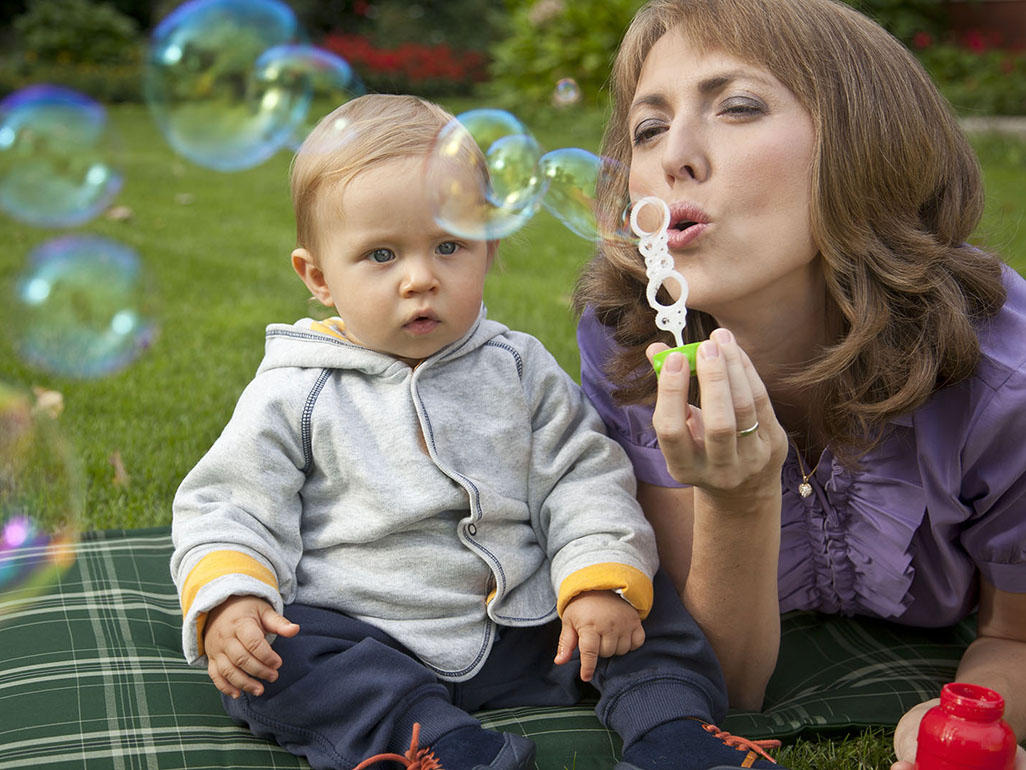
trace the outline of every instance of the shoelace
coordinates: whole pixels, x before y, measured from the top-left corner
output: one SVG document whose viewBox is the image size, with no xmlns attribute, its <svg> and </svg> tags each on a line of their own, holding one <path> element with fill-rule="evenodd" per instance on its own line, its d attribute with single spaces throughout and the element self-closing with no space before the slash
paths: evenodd
<svg viewBox="0 0 1026 770">
<path fill-rule="evenodd" d="M 769 761 L 776 764 L 775 760 L 767 753 L 765 749 L 775 749 L 781 747 L 781 741 L 772 739 L 753 740 L 733 735 L 728 732 L 720 730 L 717 726 L 707 723 L 702 723 L 703 729 L 722 741 L 727 745 L 740 751 L 748 750 L 757 753 Z"/>
<path fill-rule="evenodd" d="M 445 770 L 429 748 L 418 749 L 420 728 L 420 723 L 415 723 L 413 727 L 410 747 L 404 755 L 389 753 L 379 754 L 364 760 L 357 765 L 353 770 L 362 770 L 378 762 L 389 761 L 399 762 L 406 770 Z"/>
</svg>

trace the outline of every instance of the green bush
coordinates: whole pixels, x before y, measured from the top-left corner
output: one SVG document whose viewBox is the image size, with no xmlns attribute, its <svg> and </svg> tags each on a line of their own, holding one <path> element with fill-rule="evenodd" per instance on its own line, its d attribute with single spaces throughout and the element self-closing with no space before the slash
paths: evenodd
<svg viewBox="0 0 1026 770">
<path fill-rule="evenodd" d="M 940 88 L 959 114 L 966 115 L 1026 115 L 1026 53 L 992 49 L 975 51 L 955 44 L 945 43 L 927 46 L 915 52 Z"/>
<path fill-rule="evenodd" d="M 141 97 L 143 39 L 134 20 L 108 4 L 81 0 L 33 0 L 24 13 L 14 19 L 12 27 L 14 33 L 10 53 L 0 58 L 0 95 L 11 93 L 32 84 L 51 83 L 79 91 L 100 102 L 140 101 Z"/>
<path fill-rule="evenodd" d="M 873 19 L 907 45 L 911 45 L 916 36 L 924 33 L 937 38 L 948 26 L 948 14 L 945 4 L 932 0 L 846 0 L 848 4 Z"/>
<path fill-rule="evenodd" d="M 6 60 L 0 60 L 0 97 L 34 84 L 46 83 L 60 85 L 87 95 L 91 98 L 102 103 L 140 102 L 142 98 L 142 69 L 140 64 L 103 65 L 99 64 L 72 64 L 30 63 Z"/>
<path fill-rule="evenodd" d="M 550 101 L 557 82 L 570 77 L 579 85 L 582 104 L 591 105 L 606 103 L 605 87 L 614 55 L 620 40 L 634 13 L 642 4 L 642 0 L 606 0 L 602 2 L 581 2 L 573 0 L 507 0 L 509 34 L 492 47 L 491 83 L 485 92 L 501 106 L 517 107 L 528 113 L 533 106 L 546 105 Z"/>
<path fill-rule="evenodd" d="M 33 0 L 25 12 L 14 20 L 13 25 L 19 52 L 31 62 L 66 64 L 90 64 L 123 65 L 135 62 L 139 57 L 139 32 L 135 21 L 107 3 L 97 3 L 90 0 Z"/>
</svg>

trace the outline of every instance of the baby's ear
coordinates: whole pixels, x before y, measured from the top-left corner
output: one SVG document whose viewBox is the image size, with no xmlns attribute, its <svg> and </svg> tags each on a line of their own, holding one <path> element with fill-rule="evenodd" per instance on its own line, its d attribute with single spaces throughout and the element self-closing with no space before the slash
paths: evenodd
<svg viewBox="0 0 1026 770">
<path fill-rule="evenodd" d="M 296 248 L 291 255 L 292 265 L 297 274 L 310 291 L 314 298 L 326 306 L 333 306 L 333 301 L 322 271 L 316 264 L 311 254 L 304 248 Z"/>
<path fill-rule="evenodd" d="M 490 269 L 497 254 L 499 244 L 499 240 L 489 240 L 487 243 L 487 252 L 488 268 Z"/>
</svg>

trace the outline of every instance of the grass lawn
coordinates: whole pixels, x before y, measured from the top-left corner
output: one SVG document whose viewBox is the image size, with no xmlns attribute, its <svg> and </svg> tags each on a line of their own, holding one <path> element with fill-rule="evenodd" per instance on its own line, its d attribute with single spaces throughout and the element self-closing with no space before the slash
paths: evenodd
<svg viewBox="0 0 1026 770">
<path fill-rule="evenodd" d="M 67 380 L 29 368 L 16 356 L 9 333 L 0 333 L 0 381 L 22 386 L 38 385 L 62 392 L 66 403 L 61 422 L 85 470 L 87 498 L 86 529 L 169 525 L 171 500 L 178 483 L 218 435 L 263 354 L 263 327 L 270 322 L 290 321 L 310 313 L 305 290 L 287 261 L 294 239 L 287 186 L 288 156 L 282 153 L 256 169 L 226 175 L 203 169 L 173 155 L 142 106 L 119 106 L 110 111 L 125 143 L 125 186 L 116 203 L 131 208 L 132 218 L 120 222 L 100 217 L 79 230 L 111 237 L 137 249 L 157 290 L 160 334 L 153 346 L 136 363 L 109 377 L 88 381 Z M 486 299 L 491 317 L 540 337 L 567 370 L 576 375 L 578 362 L 569 297 L 575 275 L 589 256 L 590 246 L 542 210 L 528 226 L 501 245 L 499 262 L 488 280 Z M 1026 234 L 1021 205 L 1026 175 L 1026 141 L 986 137 L 977 143 L 985 166 L 989 203 L 977 242 L 1000 251 L 1019 270 L 1026 268 Z M 891 749 L 886 734 L 869 733 L 837 741 L 799 742 L 781 752 L 780 759 L 791 768 L 887 768 Z M 0 240 L 8 244 L 0 261 L 0 328 L 9 329 L 13 278 L 22 271 L 28 250 L 61 233 L 34 228 L 1 218 Z M 545 150 L 574 145 L 597 152 L 602 120 L 598 113 L 566 112 L 528 120 Z M 111 458 L 120 457 L 126 477 L 116 473 Z M 458 111 L 469 105 L 449 105 Z"/>
</svg>

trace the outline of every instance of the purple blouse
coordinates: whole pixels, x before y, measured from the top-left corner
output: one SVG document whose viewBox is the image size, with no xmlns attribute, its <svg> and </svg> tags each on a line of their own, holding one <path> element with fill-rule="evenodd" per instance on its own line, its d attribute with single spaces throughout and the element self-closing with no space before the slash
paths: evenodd
<svg viewBox="0 0 1026 770">
<path fill-rule="evenodd" d="M 804 609 L 849 615 L 866 615 L 924 627 L 950 626 L 974 610 L 978 599 L 977 570 L 1001 591 L 1026 592 L 1026 281 L 1009 268 L 1004 269 L 1008 300 L 1000 312 L 980 329 L 981 360 L 973 377 L 935 393 L 923 406 L 892 421 L 887 438 L 862 459 L 859 471 L 846 470 L 826 448 L 810 482 L 815 493 L 804 499 L 796 493 L 801 477 L 793 446 L 782 467 L 782 529 L 778 580 L 781 611 Z M 638 480 L 664 487 L 683 487 L 669 476 L 652 425 L 653 406 L 616 406 L 603 367 L 616 344 L 590 311 L 584 314 L 578 328 L 582 386 L 612 434 L 631 456 Z"/>
</svg>

